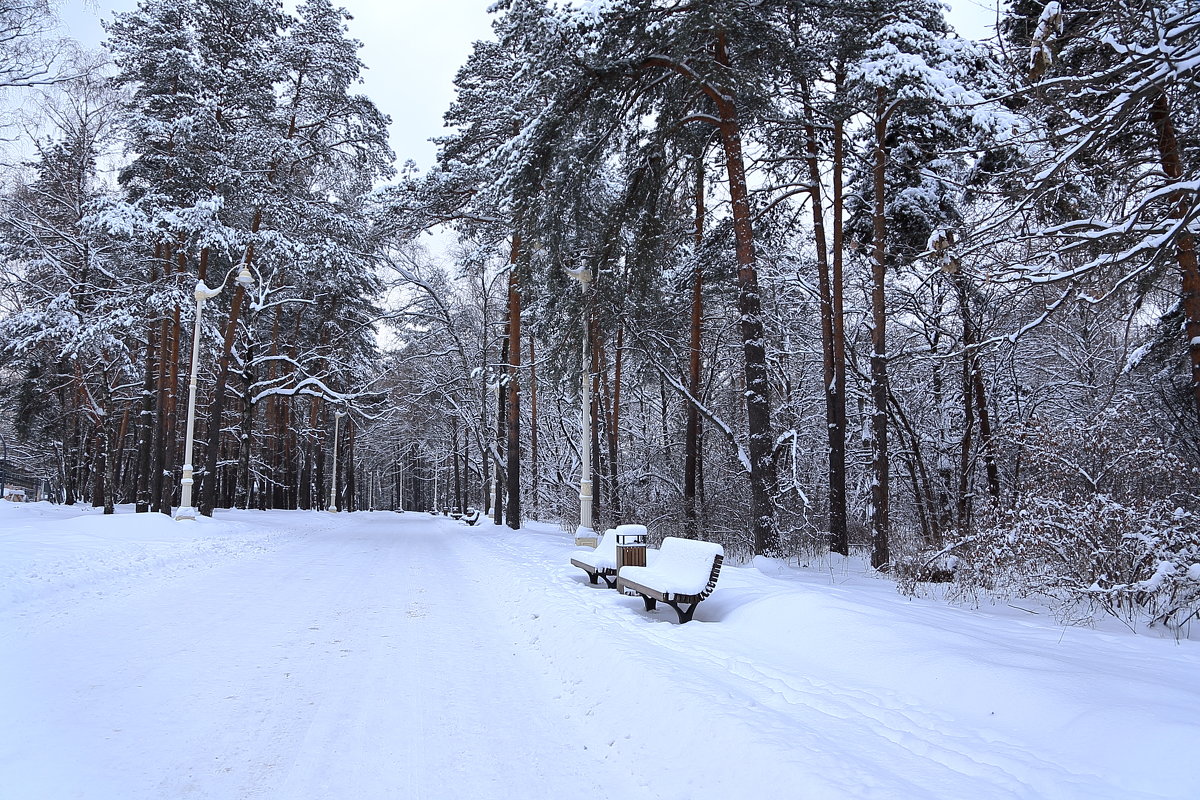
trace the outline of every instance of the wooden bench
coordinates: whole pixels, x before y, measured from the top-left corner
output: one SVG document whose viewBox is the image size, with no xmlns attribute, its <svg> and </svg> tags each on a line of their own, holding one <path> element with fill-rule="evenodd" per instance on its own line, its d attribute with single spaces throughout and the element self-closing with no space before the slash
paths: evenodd
<svg viewBox="0 0 1200 800">
<path fill-rule="evenodd" d="M 654 610 L 660 600 L 675 609 L 680 624 L 690 621 L 698 604 L 709 596 L 715 588 L 723 561 L 723 549 L 720 544 L 670 537 L 663 539 L 661 550 L 650 567 L 621 567 L 616 580 L 616 590 L 634 592 L 642 597 L 647 611 Z"/>
<path fill-rule="evenodd" d="M 598 583 L 598 579 L 603 578 L 608 588 L 613 588 L 617 573 L 616 533 L 614 529 L 608 529 L 603 535 L 597 547 L 593 550 L 578 550 L 572 553 L 570 564 L 585 571 L 589 578 L 589 583 L 594 585 Z"/>
<path fill-rule="evenodd" d="M 465 522 L 469 526 L 473 526 L 479 523 L 481 513 L 476 509 L 468 508 L 466 513 L 461 516 L 461 520 Z"/>
</svg>

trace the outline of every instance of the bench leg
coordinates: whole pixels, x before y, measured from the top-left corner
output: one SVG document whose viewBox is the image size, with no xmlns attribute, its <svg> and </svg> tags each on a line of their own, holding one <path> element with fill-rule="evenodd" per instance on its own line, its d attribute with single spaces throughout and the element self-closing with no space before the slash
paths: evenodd
<svg viewBox="0 0 1200 800">
<path fill-rule="evenodd" d="M 641 595 L 644 602 L 646 611 L 651 611 L 656 610 L 657 604 L 657 600 L 653 598 L 646 595 Z"/>
<path fill-rule="evenodd" d="M 594 572 L 589 572 L 588 575 L 589 579 L 589 583 L 593 585 L 597 585 L 598 583 L 599 574 Z"/>
<path fill-rule="evenodd" d="M 675 611 L 678 617 L 679 624 L 683 624 L 692 620 L 694 612 L 699 603 L 692 603 L 685 609 L 681 608 L 681 604 L 674 601 L 666 601 Z"/>
<path fill-rule="evenodd" d="M 605 582 L 608 588 L 611 589 L 615 588 L 616 581 L 617 577 L 615 575 L 610 578 L 609 576 L 598 573 L 598 574 Z"/>
</svg>

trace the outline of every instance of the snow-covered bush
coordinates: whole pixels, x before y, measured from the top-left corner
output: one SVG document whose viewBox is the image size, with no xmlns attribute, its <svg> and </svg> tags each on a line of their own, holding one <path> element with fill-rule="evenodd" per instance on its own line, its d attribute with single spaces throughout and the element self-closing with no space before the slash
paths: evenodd
<svg viewBox="0 0 1200 800">
<path fill-rule="evenodd" d="M 1140 506 L 1119 503 L 1107 495 L 1098 494 L 1079 499 L 1027 495 L 1012 508 L 996 512 L 956 549 L 962 559 L 956 571 L 960 587 L 1005 595 L 1041 595 L 1051 599 L 1064 619 L 1081 620 L 1100 610 L 1132 623 L 1142 621 L 1177 629 L 1200 615 L 1200 517 L 1163 500 Z"/>
<path fill-rule="evenodd" d="M 1121 504 L 1143 505 L 1158 500 L 1167 500 L 1194 511 L 1199 510 L 1200 470 L 1178 453 L 1179 448 L 1147 425 L 1154 413 L 1141 407 L 1131 398 L 1084 418 L 1060 419 L 1046 417 L 1031 419 L 1008 437 L 1014 454 L 1016 489 L 1020 496 L 1064 497 L 1080 501 L 1097 494 L 1108 495 Z"/>
<path fill-rule="evenodd" d="M 964 594 L 987 593 L 1000 596 L 1039 595 L 1049 599 L 1062 619 L 1081 622 L 1102 611 L 1129 622 L 1166 626 L 1178 631 L 1200 613 L 1200 496 L 1197 469 L 1178 453 L 1178 448 L 1149 428 L 1146 415 L 1131 398 L 1084 419 L 1033 419 L 1006 437 L 1016 468 L 1015 499 L 1009 504 L 982 509 L 973 528 L 950 541 L 946 549 L 917 564 L 928 567 L 936 557 L 954 556 L 955 591 Z"/>
</svg>

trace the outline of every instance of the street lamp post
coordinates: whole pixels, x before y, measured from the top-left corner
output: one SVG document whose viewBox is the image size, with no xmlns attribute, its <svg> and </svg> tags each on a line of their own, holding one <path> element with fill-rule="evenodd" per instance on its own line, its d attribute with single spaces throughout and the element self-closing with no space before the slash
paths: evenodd
<svg viewBox="0 0 1200 800">
<path fill-rule="evenodd" d="M 344 413 L 342 410 L 335 410 L 335 428 L 333 448 L 333 455 L 332 476 L 329 507 L 329 512 L 338 512 L 336 497 L 337 489 L 338 455 L 338 445 L 340 421 Z"/>
<path fill-rule="evenodd" d="M 198 364 L 200 345 L 202 314 L 205 302 L 218 296 L 222 292 L 232 270 L 216 289 L 207 286 L 202 280 L 197 282 L 194 293 L 197 304 L 196 308 L 193 337 L 184 461 L 182 468 L 180 505 L 175 516 L 176 520 L 195 520 L 198 512 L 193 505 L 194 472 L 192 463 L 196 409 Z M 255 282 L 244 261 L 237 272 L 236 283 L 246 289 L 251 288 Z M 216 445 L 210 441 L 210 446 Z"/>
<path fill-rule="evenodd" d="M 592 438 L 590 349 L 588 331 L 587 299 L 592 273 L 587 267 L 574 270 L 567 270 L 568 274 L 580 282 L 583 298 L 583 327 L 581 412 L 582 416 L 581 457 L 580 506 L 580 523 L 575 536 L 576 547 L 597 547 L 598 538 L 593 527 L 592 511 L 593 503 L 593 485 L 591 475 L 591 442 Z"/>
<path fill-rule="evenodd" d="M 494 518 L 495 509 L 492 507 L 497 489 L 496 486 L 499 480 L 499 462 L 494 457 L 494 445 L 489 445 L 486 457 L 490 462 L 491 469 L 484 487 L 483 510 L 483 517 L 491 516 Z M 498 379 L 489 389 L 498 409 L 501 396 L 500 381 Z"/>
<path fill-rule="evenodd" d="M 6 439 L 0 434 L 0 441 L 3 445 L 3 454 L 0 458 L 0 499 L 4 499 L 7 476 L 6 472 L 7 468 L 7 446 Z"/>
</svg>

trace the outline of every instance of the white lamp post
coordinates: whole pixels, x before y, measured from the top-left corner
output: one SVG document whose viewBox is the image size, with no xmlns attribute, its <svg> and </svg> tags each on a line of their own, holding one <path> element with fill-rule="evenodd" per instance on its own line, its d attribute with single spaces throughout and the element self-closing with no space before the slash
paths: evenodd
<svg viewBox="0 0 1200 800">
<path fill-rule="evenodd" d="M 186 431 L 184 462 L 182 466 L 181 489 L 181 501 L 175 517 L 176 520 L 195 520 L 197 513 L 193 503 L 194 470 L 192 466 L 197 393 L 197 382 L 202 316 L 205 301 L 217 297 L 223 290 L 232 272 L 232 269 L 216 289 L 208 287 L 203 281 L 197 281 L 194 293 L 197 305 L 194 325 Z M 237 273 L 236 282 L 246 290 L 254 286 L 254 280 L 244 261 Z"/>
<path fill-rule="evenodd" d="M 499 469 L 499 463 L 492 463 L 488 479 L 485 485 L 485 495 L 483 502 L 484 516 L 491 516 L 494 520 L 495 509 L 491 506 L 494 500 Z M 500 382 L 499 379 L 491 386 L 489 390 L 498 408 L 500 400 Z M 490 446 L 486 457 L 494 461 L 493 456 L 494 450 Z"/>
<path fill-rule="evenodd" d="M 333 448 L 332 480 L 331 484 L 329 508 L 329 512 L 338 512 L 336 500 L 338 463 L 338 444 L 340 420 L 345 413 L 340 410 L 335 410 L 335 430 Z"/>
<path fill-rule="evenodd" d="M 579 547 L 597 547 L 598 538 L 593 527 L 592 511 L 593 499 L 593 485 L 591 477 L 591 440 L 592 436 L 590 355 L 586 298 L 592 276 L 591 271 L 585 267 L 575 270 L 567 270 L 569 275 L 579 281 L 584 299 L 583 327 L 582 400 L 582 437 L 580 449 L 581 457 L 580 506 L 580 523 L 575 536 L 575 544 Z"/>
</svg>

